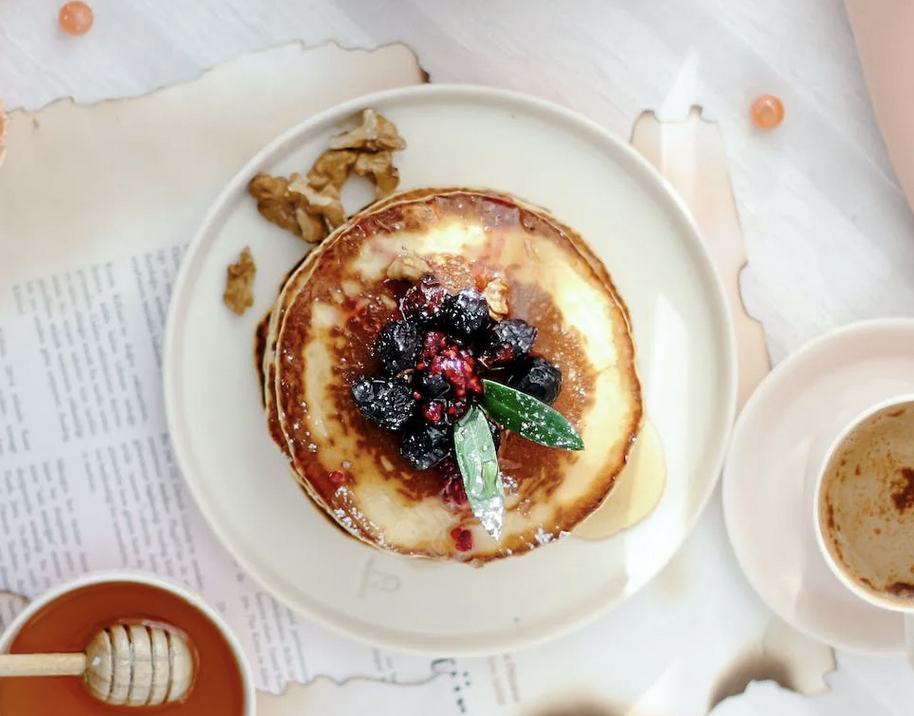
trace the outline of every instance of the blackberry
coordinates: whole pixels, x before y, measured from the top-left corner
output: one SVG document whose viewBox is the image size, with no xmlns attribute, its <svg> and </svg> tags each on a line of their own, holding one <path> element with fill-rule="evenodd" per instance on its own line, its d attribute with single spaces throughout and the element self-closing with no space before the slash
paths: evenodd
<svg viewBox="0 0 914 716">
<path fill-rule="evenodd" d="M 480 360 L 486 367 L 503 366 L 527 355 L 532 348 L 537 336 L 537 329 L 521 319 L 509 319 L 495 323 L 489 330 Z"/>
<path fill-rule="evenodd" d="M 508 385 L 545 403 L 551 405 L 557 398 L 561 390 L 562 380 L 561 371 L 554 365 L 548 361 L 538 356 L 528 356 L 513 366 L 507 381 Z"/>
<path fill-rule="evenodd" d="M 414 430 L 405 434 L 401 441 L 400 454 L 409 461 L 415 470 L 425 470 L 435 465 L 447 456 L 451 449 L 451 431 L 448 427 L 425 423 Z"/>
<path fill-rule="evenodd" d="M 401 430 L 415 414 L 417 405 L 409 385 L 399 380 L 387 379 L 372 379 L 361 375 L 353 384 L 351 389 L 353 400 L 364 417 L 377 426 L 391 430 Z"/>
<path fill-rule="evenodd" d="M 420 349 L 420 334 L 418 328 L 404 320 L 393 320 L 386 324 L 381 331 L 375 344 L 375 349 L 383 370 L 387 375 L 394 375 L 414 366 Z"/>
<path fill-rule="evenodd" d="M 451 386 L 445 377 L 440 374 L 432 375 L 427 372 L 421 372 L 416 374 L 418 377 L 414 379 L 414 386 L 421 395 L 432 399 L 442 397 L 450 390 Z"/>
<path fill-rule="evenodd" d="M 400 302 L 400 308 L 405 318 L 415 322 L 424 327 L 430 327 L 440 324 L 444 311 L 445 303 L 450 294 L 437 280 L 430 276 L 425 276 L 408 290 Z"/>
<path fill-rule="evenodd" d="M 463 289 L 456 295 L 451 297 L 445 302 L 444 317 L 446 330 L 453 335 L 466 340 L 470 340 L 486 328 L 489 321 L 489 308 L 486 298 L 480 293 L 473 289 Z"/>
</svg>

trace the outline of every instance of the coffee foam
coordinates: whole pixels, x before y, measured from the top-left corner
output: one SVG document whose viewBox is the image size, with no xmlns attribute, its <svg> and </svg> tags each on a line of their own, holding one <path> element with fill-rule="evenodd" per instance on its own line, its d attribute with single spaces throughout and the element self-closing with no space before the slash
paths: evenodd
<svg viewBox="0 0 914 716">
<path fill-rule="evenodd" d="M 820 525 L 826 546 L 836 564 L 851 581 L 881 601 L 905 607 L 914 607 L 914 403 L 888 407 L 863 420 L 841 443 L 826 466 L 818 504 Z"/>
</svg>

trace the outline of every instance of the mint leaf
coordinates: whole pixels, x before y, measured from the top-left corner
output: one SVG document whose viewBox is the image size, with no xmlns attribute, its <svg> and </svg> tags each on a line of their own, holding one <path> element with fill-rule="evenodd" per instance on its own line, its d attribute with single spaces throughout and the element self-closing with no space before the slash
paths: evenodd
<svg viewBox="0 0 914 716">
<path fill-rule="evenodd" d="M 484 379 L 484 392 L 481 399 L 482 408 L 497 422 L 507 429 L 529 440 L 551 447 L 572 450 L 584 450 L 583 440 L 572 425 L 560 414 L 549 406 L 535 398 L 503 384 Z"/>
<path fill-rule="evenodd" d="M 456 457 L 470 505 L 474 515 L 494 539 L 500 539 L 504 520 L 504 489 L 498 464 L 496 450 L 485 413 L 474 405 L 454 427 L 453 434 Z"/>
</svg>

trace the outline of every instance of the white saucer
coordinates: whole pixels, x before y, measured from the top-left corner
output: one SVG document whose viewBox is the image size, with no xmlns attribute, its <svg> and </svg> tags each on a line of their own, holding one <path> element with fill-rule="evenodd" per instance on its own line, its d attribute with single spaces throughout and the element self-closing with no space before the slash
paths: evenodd
<svg viewBox="0 0 914 716">
<path fill-rule="evenodd" d="M 812 493 L 817 471 L 829 446 L 849 420 L 868 406 L 898 394 L 914 391 L 914 320 L 893 319 L 857 323 L 812 341 L 778 365 L 747 402 L 735 426 L 723 477 L 723 506 L 731 544 L 750 583 L 769 607 L 797 629 L 836 648 L 873 653 L 898 653 L 904 651 L 902 615 L 875 608 L 850 593 L 831 572 L 817 549 L 812 520 Z"/>
</svg>

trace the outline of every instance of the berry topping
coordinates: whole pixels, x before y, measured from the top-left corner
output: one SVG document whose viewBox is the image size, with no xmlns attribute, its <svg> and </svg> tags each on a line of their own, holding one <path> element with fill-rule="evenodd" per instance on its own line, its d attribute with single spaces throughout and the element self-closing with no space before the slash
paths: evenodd
<svg viewBox="0 0 914 716">
<path fill-rule="evenodd" d="M 419 370 L 423 370 L 427 369 L 432 359 L 441 352 L 449 347 L 452 344 L 445 333 L 438 331 L 429 331 L 423 336 L 421 352 L 419 356 L 419 361 L 415 367 Z"/>
<path fill-rule="evenodd" d="M 462 477 L 456 462 L 452 457 L 448 457 L 439 463 L 437 468 L 440 472 L 444 482 L 442 490 L 442 498 L 445 502 L 450 503 L 458 507 L 468 504 L 468 499 Z"/>
<path fill-rule="evenodd" d="M 433 400 L 426 404 L 422 409 L 422 413 L 426 420 L 432 423 L 440 423 L 444 417 L 446 406 L 445 400 Z"/>
<path fill-rule="evenodd" d="M 516 363 L 509 376 L 507 384 L 547 404 L 551 405 L 556 399 L 561 391 L 562 377 L 561 371 L 554 365 L 541 357 L 529 356 Z"/>
<path fill-rule="evenodd" d="M 341 485 L 345 482 L 345 477 L 342 472 L 337 470 L 329 473 L 328 478 L 331 483 L 337 485 Z"/>
<path fill-rule="evenodd" d="M 485 297 L 474 289 L 463 289 L 455 296 L 450 297 L 446 302 L 444 313 L 445 327 L 448 332 L 463 339 L 471 339 L 485 329 L 489 322 L 489 307 Z"/>
<path fill-rule="evenodd" d="M 450 384 L 442 374 L 432 375 L 427 372 L 420 372 L 415 379 L 414 386 L 421 395 L 432 399 L 444 396 L 451 388 Z"/>
<path fill-rule="evenodd" d="M 532 348 L 537 336 L 537 329 L 521 319 L 508 319 L 496 323 L 489 329 L 484 350 L 480 359 L 487 367 L 504 366 L 527 355 Z"/>
<path fill-rule="evenodd" d="M 472 550 L 473 546 L 473 540 L 471 531 L 460 527 L 456 527 L 451 530 L 450 535 L 455 544 L 457 551 L 466 552 Z"/>
<path fill-rule="evenodd" d="M 537 329 L 521 319 L 498 320 L 504 314 L 493 314 L 488 299 L 472 286 L 452 295 L 434 276 L 424 275 L 411 285 L 405 282 L 385 283 L 386 290 L 399 295 L 400 316 L 379 326 L 373 350 L 381 367 L 382 376 L 362 376 L 353 383 L 352 396 L 362 414 L 375 425 L 398 433 L 401 454 L 416 471 L 437 467 L 440 474 L 443 501 L 459 505 L 470 504 L 456 458 L 454 427 L 476 407 L 483 406 L 496 454 L 501 444 L 504 429 L 484 397 L 484 378 L 492 378 L 548 404 L 555 400 L 561 388 L 562 376 L 559 370 L 545 359 L 529 355 L 537 338 Z M 465 551 L 472 548 L 472 533 L 461 528 L 458 547 Z"/>
<path fill-rule="evenodd" d="M 401 430 L 416 412 L 416 403 L 409 385 L 401 381 L 393 379 L 372 379 L 364 376 L 357 378 L 352 387 L 352 397 L 361 413 L 371 422 L 377 426 L 391 430 Z"/>
<path fill-rule="evenodd" d="M 383 370 L 387 375 L 394 375 L 408 369 L 413 368 L 420 350 L 420 334 L 418 328 L 404 320 L 394 320 L 386 324 L 379 334 L 375 348 Z"/>
<path fill-rule="evenodd" d="M 482 383 L 476 372 L 476 362 L 468 350 L 451 345 L 432 358 L 428 366 L 430 376 L 443 376 L 452 387 L 457 398 L 462 399 L 466 397 L 468 392 L 482 394 Z"/>
<path fill-rule="evenodd" d="M 438 324 L 444 313 L 445 303 L 449 296 L 447 290 L 433 277 L 428 276 L 423 278 L 409 289 L 400 303 L 400 310 L 406 318 L 418 322 L 421 326 L 430 327 Z"/>
<path fill-rule="evenodd" d="M 446 421 L 450 424 L 456 423 L 468 412 L 470 405 L 467 401 L 455 400 L 449 402 L 446 411 Z"/>
<path fill-rule="evenodd" d="M 424 470 L 430 468 L 445 458 L 452 448 L 451 431 L 446 427 L 427 423 L 419 426 L 413 431 L 406 433 L 401 441 L 400 452 L 403 457 L 409 460 L 415 470 Z"/>
</svg>

